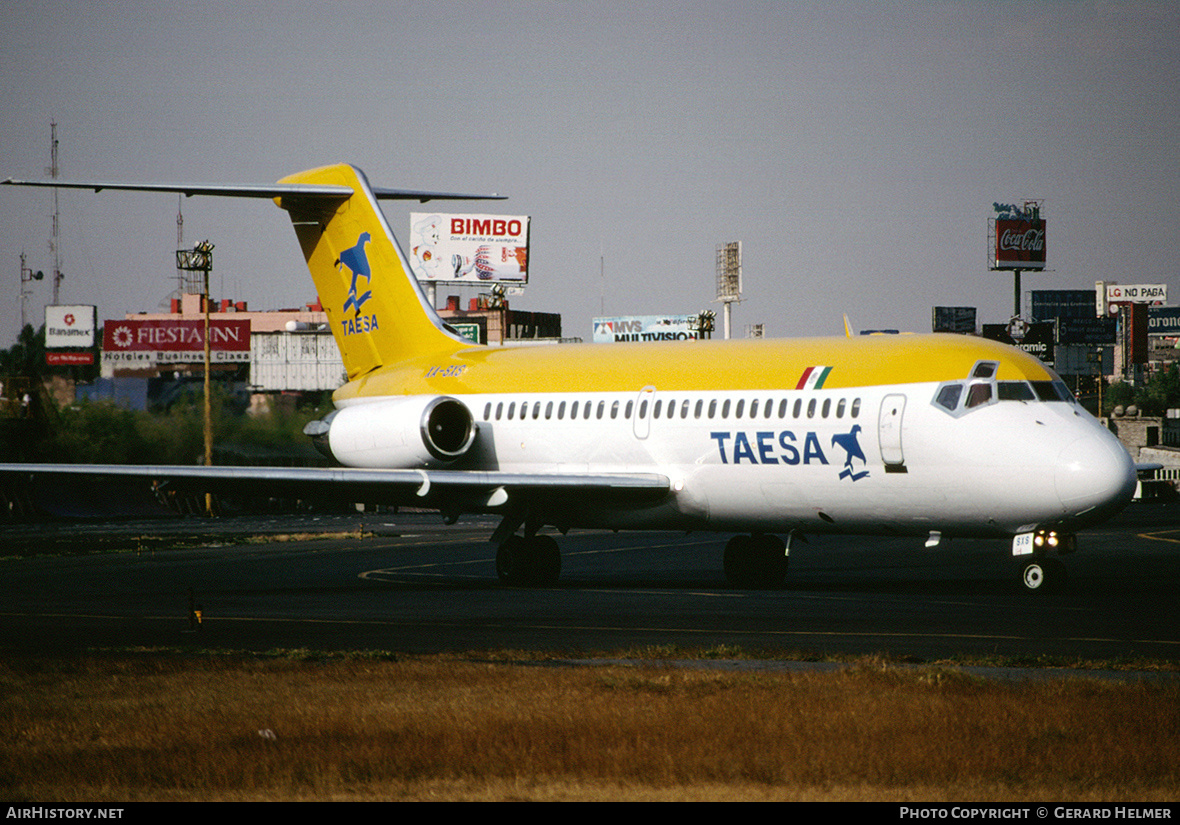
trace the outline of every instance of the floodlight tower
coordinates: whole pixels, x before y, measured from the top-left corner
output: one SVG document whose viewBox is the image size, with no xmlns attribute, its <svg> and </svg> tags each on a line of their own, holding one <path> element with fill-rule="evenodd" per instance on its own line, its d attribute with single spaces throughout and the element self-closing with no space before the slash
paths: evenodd
<svg viewBox="0 0 1180 825">
<path fill-rule="evenodd" d="M 211 359 L 209 274 L 212 268 L 212 252 L 215 246 L 207 240 L 197 244 L 193 249 L 178 249 L 176 253 L 177 270 L 197 272 L 203 273 L 203 286 L 202 299 L 204 318 L 203 332 L 204 344 L 204 460 L 205 466 L 212 466 L 212 440 L 210 368 Z M 206 513 L 212 515 L 212 495 L 206 493 Z"/>
<path fill-rule="evenodd" d="M 718 245 L 716 249 L 716 288 L 717 300 L 723 303 L 723 339 L 731 338 L 731 305 L 741 300 L 742 277 L 741 260 L 741 241 Z"/>
</svg>

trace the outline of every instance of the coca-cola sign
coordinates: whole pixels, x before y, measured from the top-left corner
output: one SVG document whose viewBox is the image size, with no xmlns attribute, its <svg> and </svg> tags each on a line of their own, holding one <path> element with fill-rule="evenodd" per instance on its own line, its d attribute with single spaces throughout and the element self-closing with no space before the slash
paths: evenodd
<svg viewBox="0 0 1180 825">
<path fill-rule="evenodd" d="M 1035 220 L 1019 219 L 997 219 L 995 226 L 995 269 L 1019 269 L 1024 270 L 1043 269 L 1045 265 L 1045 221 L 1040 219 Z"/>
</svg>

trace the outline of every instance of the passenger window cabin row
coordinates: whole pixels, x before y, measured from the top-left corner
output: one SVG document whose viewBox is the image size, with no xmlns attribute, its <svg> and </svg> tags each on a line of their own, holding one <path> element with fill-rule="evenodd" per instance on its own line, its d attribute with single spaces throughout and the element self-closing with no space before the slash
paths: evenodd
<svg viewBox="0 0 1180 825">
<path fill-rule="evenodd" d="M 682 419 L 741 419 L 760 420 L 795 418 L 859 418 L 861 398 L 808 398 L 752 398 L 674 398 L 647 399 L 614 399 L 508 401 L 486 402 L 483 413 L 483 421 L 544 420 L 577 420 L 630 419 L 638 402 L 638 418 L 647 419 L 649 412 L 653 421 Z"/>
</svg>

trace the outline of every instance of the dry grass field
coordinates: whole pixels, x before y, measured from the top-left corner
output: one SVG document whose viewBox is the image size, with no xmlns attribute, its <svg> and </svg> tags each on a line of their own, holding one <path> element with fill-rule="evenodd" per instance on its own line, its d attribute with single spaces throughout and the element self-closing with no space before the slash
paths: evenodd
<svg viewBox="0 0 1180 825">
<path fill-rule="evenodd" d="M 0 663 L 0 796 L 15 803 L 211 800 L 637 800 L 1174 801 L 1180 791 L 1180 682 L 1174 679 L 1133 682 L 1062 677 L 1018 681 L 976 678 L 945 667 L 897 667 L 867 659 L 836 673 L 786 673 L 621 665 L 563 667 L 459 657 L 204 656 L 163 652 L 131 652 L 78 658 L 9 659 Z"/>
</svg>

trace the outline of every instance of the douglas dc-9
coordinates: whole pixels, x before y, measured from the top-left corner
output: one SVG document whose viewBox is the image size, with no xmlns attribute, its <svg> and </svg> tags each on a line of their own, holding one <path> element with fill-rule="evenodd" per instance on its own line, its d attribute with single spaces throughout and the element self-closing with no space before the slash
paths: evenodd
<svg viewBox="0 0 1180 825">
<path fill-rule="evenodd" d="M 377 503 L 417 503 L 453 518 L 465 513 L 493 513 L 503 517 L 493 535 L 499 577 L 507 583 L 545 585 L 559 579 L 561 560 L 558 542 L 543 527 L 734 532 L 724 551 L 724 574 L 737 587 L 775 587 L 784 583 L 791 539 L 809 532 L 922 537 L 930 547 L 950 537 L 1009 538 L 1024 586 L 1033 591 L 1053 588 L 1065 574 L 1057 555 L 1076 549 L 1075 531 L 1108 518 L 1128 504 L 1136 487 L 1136 465 L 1114 436 L 1080 406 L 1054 372 L 1018 349 L 975 337 L 937 334 L 758 340 L 486 347 L 472 344 L 447 327 L 427 301 L 378 205 L 378 199 L 469 199 L 477 196 L 373 188 L 354 166 L 334 165 L 297 174 L 266 186 L 19 182 L 30 185 L 270 198 L 289 213 L 349 378 L 334 394 L 335 410 L 306 431 L 341 467 L 310 468 L 42 465 L 0 465 L 9 474 L 75 473 L 140 476 L 201 489 L 260 488 Z"/>
</svg>

